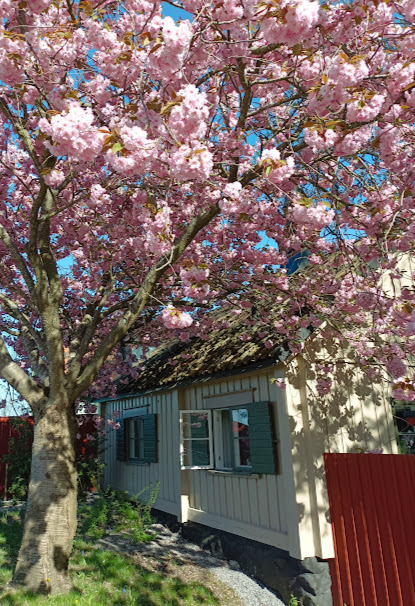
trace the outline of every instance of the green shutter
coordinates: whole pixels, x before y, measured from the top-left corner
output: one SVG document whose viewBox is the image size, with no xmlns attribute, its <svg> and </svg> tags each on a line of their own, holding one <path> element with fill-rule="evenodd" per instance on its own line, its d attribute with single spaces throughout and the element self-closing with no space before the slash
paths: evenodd
<svg viewBox="0 0 415 606">
<path fill-rule="evenodd" d="M 149 462 L 157 462 L 157 431 L 156 414 L 148 414 L 142 416 L 144 428 L 144 461 Z"/>
<path fill-rule="evenodd" d="M 252 473 L 272 474 L 276 474 L 276 461 L 274 443 L 273 426 L 270 406 L 268 402 L 258 402 L 244 406 L 248 411 Z"/>
<path fill-rule="evenodd" d="M 126 428 L 124 419 L 119 419 L 118 421 L 120 425 L 119 429 L 116 429 L 116 459 L 119 461 L 127 461 L 126 436 Z"/>
</svg>

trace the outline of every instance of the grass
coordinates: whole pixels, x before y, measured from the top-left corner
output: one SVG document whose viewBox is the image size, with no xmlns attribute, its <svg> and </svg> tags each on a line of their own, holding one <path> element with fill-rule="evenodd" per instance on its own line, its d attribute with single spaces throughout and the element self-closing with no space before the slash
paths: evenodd
<svg viewBox="0 0 415 606">
<path fill-rule="evenodd" d="M 100 516 L 97 524 L 93 514 L 103 510 L 102 502 L 98 502 L 92 507 L 89 516 L 81 506 L 80 532 L 75 541 L 70 567 L 74 590 L 68 595 L 42 597 L 8 587 L 7 583 L 11 582 L 13 568 L 20 544 L 22 533 L 22 524 L 18 513 L 12 512 L 0 515 L 0 606 L 33 606 L 49 604 L 65 606 L 120 606 L 124 605 L 145 606 L 187 606 L 204 605 L 209 606 L 220 605 L 220 601 L 209 588 L 198 582 L 185 582 L 177 576 L 168 574 L 137 564 L 131 556 L 101 548 L 97 540 L 97 532 L 104 534 L 105 514 Z M 144 538 L 145 530 L 142 526 L 139 534 Z M 127 525 L 131 522 L 127 510 Z M 117 515 L 112 523 L 117 527 Z M 127 506 L 123 505 L 121 509 L 125 512 Z M 138 540 L 136 535 L 133 540 Z"/>
</svg>

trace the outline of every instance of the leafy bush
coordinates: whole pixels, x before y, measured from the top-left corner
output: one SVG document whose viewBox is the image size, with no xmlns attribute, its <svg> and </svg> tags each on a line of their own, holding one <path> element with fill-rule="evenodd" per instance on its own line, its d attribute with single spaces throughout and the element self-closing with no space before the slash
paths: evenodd
<svg viewBox="0 0 415 606">
<path fill-rule="evenodd" d="M 32 420 L 27 416 L 10 418 L 10 423 L 13 434 L 9 442 L 9 452 L 1 458 L 1 462 L 7 465 L 7 490 L 13 500 L 16 501 L 25 500 L 27 496 L 31 466 L 33 434 L 33 427 Z"/>
<path fill-rule="evenodd" d="M 154 535 L 147 532 L 153 521 L 151 514 L 151 510 L 157 497 L 159 486 L 158 484 L 145 489 L 131 499 L 127 492 L 108 490 L 82 503 L 79 508 L 79 516 L 78 533 L 86 538 L 97 539 L 101 538 L 110 530 L 128 533 L 135 542 L 141 542 L 152 539 Z M 148 491 L 148 497 L 144 501 L 142 497 Z"/>
<path fill-rule="evenodd" d="M 76 444 L 76 464 L 78 479 L 79 497 L 85 497 L 90 491 L 98 490 L 103 473 L 104 465 L 101 461 L 106 447 L 105 432 L 97 430 L 100 425 L 97 421 L 103 421 L 96 415 L 82 415 L 77 417 L 79 427 L 83 425 L 82 435 L 78 434 Z M 12 417 L 9 422 L 13 431 L 13 436 L 9 441 L 9 452 L 1 458 L 0 462 L 7 464 L 7 492 L 15 502 L 26 500 L 28 491 L 32 456 L 33 430 L 33 422 L 31 417 Z"/>
</svg>

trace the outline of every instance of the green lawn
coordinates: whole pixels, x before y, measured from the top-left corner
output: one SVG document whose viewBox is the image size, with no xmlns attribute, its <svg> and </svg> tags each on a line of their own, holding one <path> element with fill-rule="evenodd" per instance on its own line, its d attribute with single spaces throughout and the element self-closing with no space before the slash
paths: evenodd
<svg viewBox="0 0 415 606">
<path fill-rule="evenodd" d="M 17 512 L 0 514 L 0 606 L 16 605 L 23 606 L 30 604 L 34 606 L 47 603 L 65 606 L 73 605 L 82 606 L 128 605 L 149 606 L 221 605 L 211 590 L 198 582 L 185 582 L 176 575 L 169 574 L 137 565 L 130 556 L 102 549 L 96 539 L 81 537 L 76 539 L 70 566 L 74 589 L 68 596 L 41 597 L 10 589 L 6 584 L 12 579 L 13 565 L 19 548 L 22 532 L 22 525 Z M 79 526 L 84 527 L 85 523 Z"/>
</svg>

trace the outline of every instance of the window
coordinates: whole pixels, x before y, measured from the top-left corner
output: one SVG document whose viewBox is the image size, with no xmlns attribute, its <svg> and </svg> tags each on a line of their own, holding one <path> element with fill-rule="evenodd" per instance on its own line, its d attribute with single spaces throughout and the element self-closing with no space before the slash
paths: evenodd
<svg viewBox="0 0 415 606">
<path fill-rule="evenodd" d="M 157 415 L 153 414 L 145 414 L 146 409 L 138 410 L 124 410 L 124 415 L 119 421 L 120 427 L 116 432 L 116 442 L 117 460 L 122 461 L 129 461 L 135 463 L 157 462 Z"/>
<path fill-rule="evenodd" d="M 250 473 L 275 473 L 275 442 L 273 435 L 271 412 L 268 402 L 260 402 L 220 409 L 193 411 L 181 411 L 181 463 L 182 469 L 212 469 Z"/>
<path fill-rule="evenodd" d="M 127 457 L 129 460 L 134 459 L 144 459 L 144 424 L 143 417 L 127 419 L 126 424 L 127 422 Z"/>
<path fill-rule="evenodd" d="M 397 434 L 399 450 L 401 454 L 415 454 L 415 405 L 404 402 L 393 400 L 392 402 L 393 406 L 394 418 Z"/>
<path fill-rule="evenodd" d="M 191 411 L 181 413 L 180 423 L 181 445 L 181 464 L 182 468 L 210 468 L 212 456 L 211 423 L 211 418 L 210 411 Z"/>
<path fill-rule="evenodd" d="M 251 466 L 250 439 L 249 432 L 249 417 L 247 408 L 234 408 L 228 409 L 213 410 L 214 430 L 215 468 L 224 470 L 241 469 L 249 470 Z"/>
</svg>

